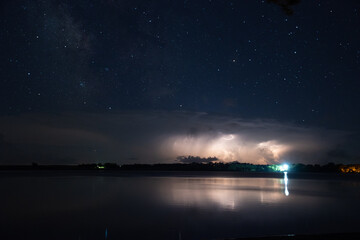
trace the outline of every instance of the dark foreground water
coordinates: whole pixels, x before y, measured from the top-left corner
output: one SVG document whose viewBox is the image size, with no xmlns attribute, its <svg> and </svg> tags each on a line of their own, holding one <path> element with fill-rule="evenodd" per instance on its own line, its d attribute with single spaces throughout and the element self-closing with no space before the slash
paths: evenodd
<svg viewBox="0 0 360 240">
<path fill-rule="evenodd" d="M 0 173 L 0 239 L 167 239 L 219 239 L 241 237 L 301 233 L 326 233 L 359 231 L 360 221 L 360 182 L 357 178 L 349 179 L 329 176 L 318 178 L 314 176 L 294 179 L 288 174 L 289 179 L 262 176 L 252 177 L 235 176 L 225 173 L 221 176 L 201 173 L 167 174 L 97 174 L 21 173 Z"/>
</svg>

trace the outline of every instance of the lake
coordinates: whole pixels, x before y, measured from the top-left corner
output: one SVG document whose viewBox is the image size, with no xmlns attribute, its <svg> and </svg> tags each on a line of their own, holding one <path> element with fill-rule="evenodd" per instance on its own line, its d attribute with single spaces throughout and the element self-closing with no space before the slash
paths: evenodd
<svg viewBox="0 0 360 240">
<path fill-rule="evenodd" d="M 217 239 L 305 233 L 322 233 L 355 232 L 360 225 L 360 181 L 358 177 L 348 178 L 328 174 L 298 175 L 288 173 L 287 178 L 282 175 L 271 176 L 259 174 L 249 175 L 226 173 L 128 173 L 56 172 L 47 171 L 41 172 L 5 172 L 0 172 L 0 239 L 164 239 L 168 240 Z"/>
</svg>

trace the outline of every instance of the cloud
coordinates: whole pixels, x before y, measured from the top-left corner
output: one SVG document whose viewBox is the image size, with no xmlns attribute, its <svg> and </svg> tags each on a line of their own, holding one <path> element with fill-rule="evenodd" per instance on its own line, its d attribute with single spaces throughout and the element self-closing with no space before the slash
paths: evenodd
<svg viewBox="0 0 360 240">
<path fill-rule="evenodd" d="M 309 163 L 326 163 L 330 152 L 338 146 L 345 146 L 349 134 L 345 132 L 315 128 L 305 128 L 272 120 L 264 120 L 260 119 L 248 120 L 235 117 L 192 112 L 142 112 L 97 113 L 66 113 L 58 115 L 42 114 L 7 116 L 0 116 L 0 133 L 2 137 L 0 143 L 0 155 L 2 163 L 26 163 L 39 160 L 44 163 L 70 163 L 104 162 L 129 163 L 147 163 L 176 162 L 176 158 L 180 156 L 197 156 L 201 159 L 215 157 L 222 161 L 235 161 L 255 163 L 274 163 L 283 161 Z M 348 155 L 356 148 L 356 146 L 346 150 Z M 343 160 L 337 157 L 337 161 Z"/>
<path fill-rule="evenodd" d="M 273 3 L 281 7 L 285 14 L 286 13 L 288 15 L 293 15 L 294 12 L 292 8 L 295 4 L 296 5 L 302 1 L 300 0 L 266 0 L 270 3 Z"/>
</svg>

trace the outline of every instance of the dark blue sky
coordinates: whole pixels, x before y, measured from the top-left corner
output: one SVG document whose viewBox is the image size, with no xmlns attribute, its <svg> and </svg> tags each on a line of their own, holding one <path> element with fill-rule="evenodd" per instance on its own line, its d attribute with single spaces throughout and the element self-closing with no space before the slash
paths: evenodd
<svg viewBox="0 0 360 240">
<path fill-rule="evenodd" d="M 104 111 L 143 109 L 150 110 L 185 110 L 237 115 L 247 118 L 268 118 L 329 127 L 359 129 L 360 111 L 359 91 L 360 23 L 358 1 L 302 1 L 293 7 L 295 13 L 288 17 L 278 5 L 264 1 L 136 1 L 110 1 L 9 1 L 1 3 L 0 72 L 0 111 L 4 114 L 25 112 Z"/>
<path fill-rule="evenodd" d="M 318 127 L 328 129 L 346 130 L 356 134 L 360 129 L 360 101 L 359 97 L 360 57 L 360 2 L 356 0 L 348 1 L 301 1 L 290 8 L 295 12 L 288 16 L 277 3 L 258 0 L 230 1 L 211 0 L 165 1 L 116 0 L 98 1 L 83 0 L 61 1 L 18 0 L 0 2 L 0 115 L 5 116 L 75 113 L 113 114 L 126 111 L 146 112 L 151 111 L 171 112 L 176 111 L 197 112 L 253 119 L 267 119 L 294 124 L 300 127 Z"/>
</svg>

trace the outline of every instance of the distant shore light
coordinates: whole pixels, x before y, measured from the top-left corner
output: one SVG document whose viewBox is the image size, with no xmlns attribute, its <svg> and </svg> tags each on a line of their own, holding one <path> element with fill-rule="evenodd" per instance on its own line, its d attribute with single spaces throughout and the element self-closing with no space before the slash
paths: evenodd
<svg viewBox="0 0 360 240">
<path fill-rule="evenodd" d="M 288 171 L 289 169 L 289 165 L 287 164 L 282 164 L 280 167 L 280 171 Z"/>
</svg>

